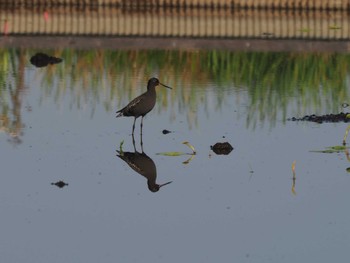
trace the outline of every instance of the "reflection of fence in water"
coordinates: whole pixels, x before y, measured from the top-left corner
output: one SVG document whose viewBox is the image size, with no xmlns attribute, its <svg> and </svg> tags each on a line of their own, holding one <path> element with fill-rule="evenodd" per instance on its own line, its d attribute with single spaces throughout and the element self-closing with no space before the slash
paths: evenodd
<svg viewBox="0 0 350 263">
<path fill-rule="evenodd" d="M 12 11 L 6 10 L 0 11 L 2 27 L 4 32 L 6 26 L 7 34 L 30 34 L 53 35 L 90 35 L 113 36 L 143 36 L 188 37 L 252 38 L 303 39 L 350 39 L 350 23 L 349 14 L 345 11 L 319 11 L 311 10 L 307 11 L 299 10 L 290 11 L 284 10 L 263 10 L 255 9 L 205 8 L 159 8 L 155 9 L 143 8 L 115 8 L 104 6 L 96 6 L 92 8 L 80 8 L 68 6 L 61 6 L 49 9 L 27 8 L 17 8 Z"/>
</svg>

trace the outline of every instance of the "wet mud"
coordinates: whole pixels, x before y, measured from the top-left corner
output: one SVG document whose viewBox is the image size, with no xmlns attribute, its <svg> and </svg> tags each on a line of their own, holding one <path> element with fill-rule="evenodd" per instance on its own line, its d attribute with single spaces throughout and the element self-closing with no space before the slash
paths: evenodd
<svg viewBox="0 0 350 263">
<path fill-rule="evenodd" d="M 342 112 L 338 114 L 314 115 L 316 114 L 310 115 L 306 115 L 300 118 L 294 117 L 287 119 L 289 121 L 306 121 L 318 123 L 332 123 L 343 122 L 347 123 L 350 122 L 350 113 L 344 113 Z"/>
</svg>

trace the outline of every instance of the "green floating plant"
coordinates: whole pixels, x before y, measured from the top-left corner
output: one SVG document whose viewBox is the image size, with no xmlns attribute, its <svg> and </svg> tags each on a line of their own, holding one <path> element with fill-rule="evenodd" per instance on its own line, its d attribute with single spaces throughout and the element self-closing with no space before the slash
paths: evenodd
<svg viewBox="0 0 350 263">
<path fill-rule="evenodd" d="M 189 142 L 185 141 L 186 142 L 181 143 L 187 145 L 192 151 L 192 153 L 178 152 L 177 151 L 165 152 L 157 153 L 157 155 L 170 156 L 174 156 L 191 155 L 195 155 L 196 153 L 194 146 L 192 146 Z"/>
<path fill-rule="evenodd" d="M 157 155 L 170 156 L 179 156 L 190 155 L 190 158 L 184 161 L 183 164 L 187 164 L 193 159 L 196 154 L 196 150 L 195 150 L 194 146 L 192 146 L 189 142 L 185 141 L 186 142 L 181 143 L 187 145 L 192 151 L 192 153 L 179 152 L 175 151 L 171 152 L 165 152 L 157 153 Z"/>
<path fill-rule="evenodd" d="M 119 148 L 119 154 L 122 155 L 123 155 L 123 147 L 124 141 L 123 139 L 120 143 Z"/>
<path fill-rule="evenodd" d="M 333 146 L 329 147 L 325 147 L 327 148 L 324 150 L 311 150 L 310 152 L 327 153 L 337 153 L 347 151 L 345 150 L 349 149 L 349 147 L 343 146 Z"/>
<path fill-rule="evenodd" d="M 348 127 L 346 129 L 343 139 L 343 144 L 345 147 L 346 143 L 346 140 L 350 129 L 350 125 L 348 125 Z M 349 118 L 348 115 L 350 115 L 349 113 L 346 117 Z"/>
<path fill-rule="evenodd" d="M 185 141 L 186 142 L 181 143 L 187 145 L 192 151 L 192 155 L 195 155 L 196 154 L 196 150 L 195 150 L 194 146 L 192 146 L 189 142 Z"/>
<path fill-rule="evenodd" d="M 157 155 L 170 156 L 179 156 L 186 155 L 186 153 L 182 152 L 177 152 L 173 151 L 175 152 L 165 152 L 157 153 Z"/>
</svg>

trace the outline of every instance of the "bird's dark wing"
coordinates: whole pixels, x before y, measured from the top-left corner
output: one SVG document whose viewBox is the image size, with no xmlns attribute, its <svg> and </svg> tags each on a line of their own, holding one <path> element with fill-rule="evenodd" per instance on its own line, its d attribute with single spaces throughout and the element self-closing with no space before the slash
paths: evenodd
<svg viewBox="0 0 350 263">
<path fill-rule="evenodd" d="M 134 110 L 136 105 L 140 103 L 144 100 L 144 97 L 141 95 L 132 100 L 129 104 L 120 110 L 115 113 L 120 113 L 115 117 L 126 116 L 134 116 Z"/>
</svg>

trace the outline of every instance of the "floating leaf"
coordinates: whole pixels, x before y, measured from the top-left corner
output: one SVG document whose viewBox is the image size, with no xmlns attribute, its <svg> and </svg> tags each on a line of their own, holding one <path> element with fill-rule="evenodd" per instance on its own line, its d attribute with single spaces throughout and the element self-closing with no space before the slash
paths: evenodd
<svg viewBox="0 0 350 263">
<path fill-rule="evenodd" d="M 346 129 L 343 139 L 343 145 L 346 145 L 346 140 L 350 129 L 350 125 L 348 125 L 348 127 Z M 346 117 L 348 118 L 348 114 L 349 115 L 348 113 Z"/>
<path fill-rule="evenodd" d="M 312 30 L 307 28 L 303 28 L 299 30 L 300 32 L 307 33 L 311 31 Z"/>
<path fill-rule="evenodd" d="M 295 172 L 295 167 L 296 161 L 293 161 L 292 166 L 292 170 L 294 174 Z"/>
<path fill-rule="evenodd" d="M 294 185 L 293 183 L 291 191 L 293 195 L 296 195 L 295 187 L 295 183 Z"/>
<path fill-rule="evenodd" d="M 334 151 L 330 150 L 312 150 L 309 152 L 322 153 L 334 153 Z"/>
<path fill-rule="evenodd" d="M 186 145 L 193 151 L 193 154 L 197 154 L 196 153 L 194 146 L 192 146 L 189 142 L 186 141 L 182 143 Z"/>
<path fill-rule="evenodd" d="M 194 154 L 190 156 L 190 158 L 183 162 L 183 164 L 187 164 L 193 159 L 195 155 Z"/>
<path fill-rule="evenodd" d="M 295 186 L 296 178 L 295 167 L 296 161 L 293 161 L 292 166 L 292 171 L 293 175 L 292 182 L 292 186 L 291 191 L 293 195 L 296 195 Z"/>
<path fill-rule="evenodd" d="M 190 155 L 190 158 L 183 162 L 183 164 L 188 164 L 194 157 L 196 153 L 195 148 L 188 142 L 186 141 L 182 143 L 186 145 L 192 150 L 192 153 L 179 152 L 175 151 L 169 152 L 165 152 L 157 153 L 157 155 L 170 156 L 177 156 Z"/>
<path fill-rule="evenodd" d="M 170 156 L 179 156 L 186 155 L 186 153 L 182 152 L 160 152 L 162 153 L 157 153 L 157 155 Z"/>
<path fill-rule="evenodd" d="M 122 150 L 124 142 L 124 141 L 123 139 L 120 143 L 119 148 L 119 153 L 122 157 L 123 155 L 123 148 Z"/>
<path fill-rule="evenodd" d="M 343 146 L 333 146 L 329 147 L 325 147 L 327 148 L 324 150 L 313 150 L 309 152 L 327 153 L 337 153 L 342 152 L 348 149 L 349 149 L 349 147 Z"/>
<path fill-rule="evenodd" d="M 196 153 L 194 146 L 192 146 L 189 142 L 186 141 L 182 143 L 186 145 L 192 150 L 192 153 L 177 152 L 175 151 L 169 152 L 165 152 L 157 153 L 157 155 L 169 156 L 173 156 L 190 155 L 195 155 Z"/>
<path fill-rule="evenodd" d="M 328 148 L 335 151 L 343 151 L 348 147 L 344 146 L 333 146 L 331 147 L 326 147 Z"/>
</svg>

